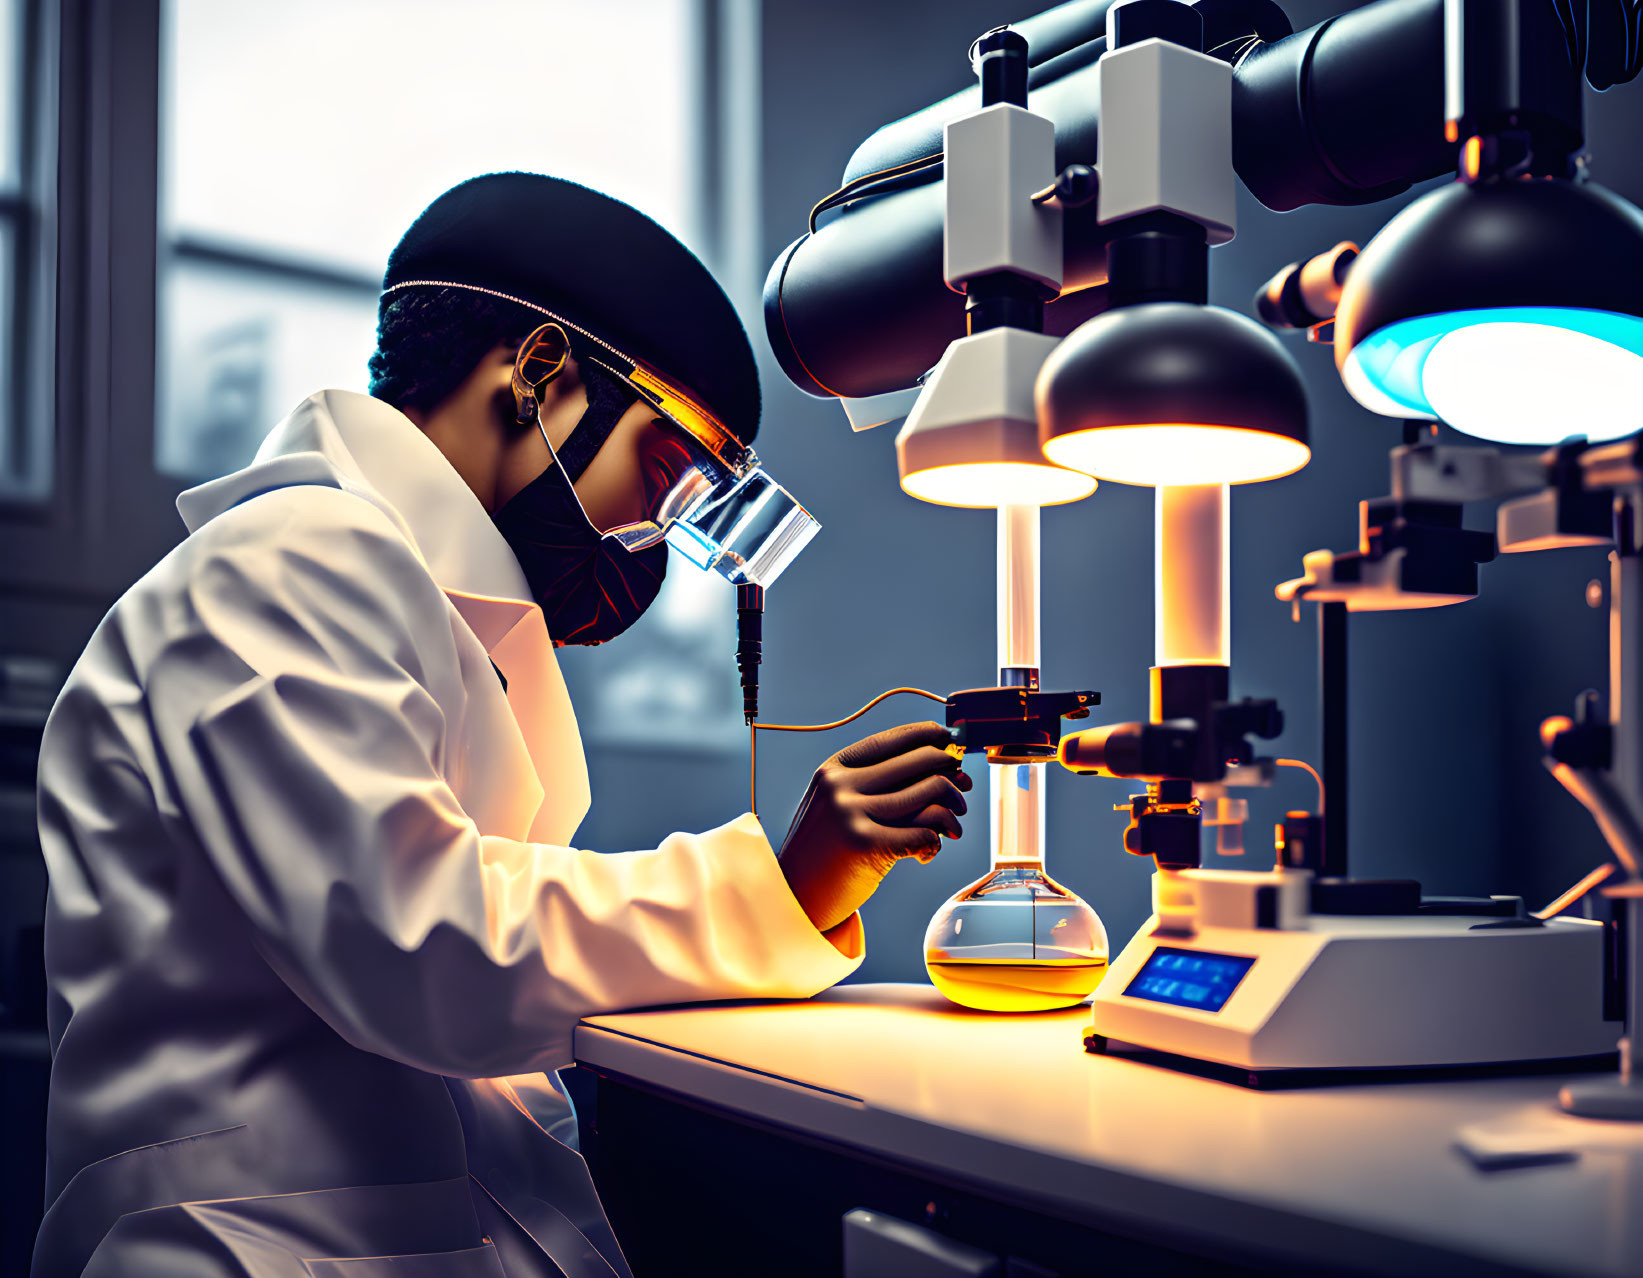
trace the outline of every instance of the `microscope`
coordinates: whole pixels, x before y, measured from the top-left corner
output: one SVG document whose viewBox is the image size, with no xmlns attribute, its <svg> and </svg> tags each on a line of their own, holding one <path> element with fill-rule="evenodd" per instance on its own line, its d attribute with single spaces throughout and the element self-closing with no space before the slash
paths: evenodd
<svg viewBox="0 0 1643 1278">
<path fill-rule="evenodd" d="M 1154 859 L 1154 914 L 1109 965 L 1092 998 L 1089 1050 L 1126 1049 L 1256 1086 L 1367 1071 L 1552 1068 L 1621 1057 L 1618 1077 L 1564 1089 L 1574 1113 L 1643 1117 L 1630 1060 L 1640 1007 L 1642 936 L 1643 745 L 1637 704 L 1638 429 L 1643 426 L 1643 215 L 1585 179 L 1580 93 L 1635 78 L 1640 68 L 1600 37 L 1614 15 L 1598 0 L 1580 15 L 1552 0 L 1378 0 L 1297 33 L 1269 0 L 1076 0 L 977 42 L 984 108 L 1002 101 L 1045 122 L 976 122 L 973 94 L 958 94 L 872 134 L 766 284 L 767 329 L 781 367 L 801 390 L 841 399 L 855 430 L 908 416 L 897 446 L 904 490 L 924 500 L 999 508 L 1002 565 L 1042 504 L 1083 498 L 1076 475 L 1155 488 L 1156 646 L 1148 719 L 1063 735 L 1047 714 L 1034 744 L 1078 775 L 1132 780 L 1124 849 Z M 1610 689 L 1542 727 L 1546 766 L 1597 820 L 1617 863 L 1535 915 L 1517 897 L 1432 898 L 1413 881 L 1355 878 L 1347 863 L 1346 638 L 1351 612 L 1448 606 L 1476 596 L 1480 566 L 1501 554 L 1606 543 L 1612 546 Z M 1410 423 L 1392 458 L 1391 495 L 1361 504 L 1359 548 L 1306 555 L 1301 577 L 1276 588 L 1280 601 L 1317 608 L 1323 749 L 1318 767 L 1259 753 L 1284 727 L 1274 700 L 1232 696 L 1228 511 L 1233 486 L 1279 479 L 1306 466 L 1313 445 L 1301 378 L 1275 327 L 1333 346 L 1339 376 L 1359 404 Z M 1235 177 L 1270 210 L 1379 202 L 1445 173 L 1457 179 L 1402 210 L 1362 251 L 1345 243 L 1279 271 L 1249 317 L 1207 305 L 1209 248 L 1233 238 Z M 1318 778 L 1318 809 L 1285 816 L 1269 870 L 1204 868 L 1205 826 L 1223 851 L 1243 846 L 1240 790 L 1293 763 Z M 1559 915 L 1580 889 L 1597 883 L 1630 927 Z M 1436 443 L 1433 420 L 1500 445 L 1552 445 L 1532 453 Z M 1495 534 L 1465 528 L 1464 504 L 1503 498 Z M 1000 685 L 1018 677 L 1003 645 Z"/>
</svg>

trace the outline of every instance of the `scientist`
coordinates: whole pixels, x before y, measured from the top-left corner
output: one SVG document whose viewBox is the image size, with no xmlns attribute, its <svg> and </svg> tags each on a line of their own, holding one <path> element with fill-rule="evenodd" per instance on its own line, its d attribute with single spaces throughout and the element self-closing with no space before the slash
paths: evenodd
<svg viewBox="0 0 1643 1278">
<path fill-rule="evenodd" d="M 653 524 L 694 458 L 747 445 L 761 411 L 754 355 L 731 306 L 701 264 L 664 229 L 626 205 L 565 181 L 514 172 L 473 179 L 440 197 L 416 220 L 388 261 L 370 395 L 321 391 L 274 429 L 250 466 L 178 499 L 190 535 L 112 608 L 69 677 L 43 738 L 38 812 L 50 880 L 46 940 L 52 1058 L 47 1212 L 34 1253 L 35 1278 L 68 1275 L 601 1275 L 627 1273 L 574 1145 L 574 1120 L 551 1071 L 569 1063 L 573 1025 L 588 1013 L 696 999 L 811 996 L 852 972 L 864 952 L 858 908 L 899 856 L 927 856 L 958 830 L 968 786 L 935 723 L 893 728 L 846 749 L 819 767 L 777 858 L 753 815 L 640 852 L 603 855 L 569 846 L 590 802 L 584 755 L 553 647 L 604 642 L 630 625 L 658 593 L 667 546 L 601 534 Z"/>
</svg>

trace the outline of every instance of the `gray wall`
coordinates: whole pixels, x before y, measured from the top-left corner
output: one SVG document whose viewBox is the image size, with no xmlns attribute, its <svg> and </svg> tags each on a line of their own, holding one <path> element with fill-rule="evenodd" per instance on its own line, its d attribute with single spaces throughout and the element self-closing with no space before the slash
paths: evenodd
<svg viewBox="0 0 1643 1278">
<path fill-rule="evenodd" d="M 1537 907 L 1605 855 L 1595 832 L 1539 765 L 1536 725 L 1606 678 L 1606 624 L 1581 601 L 1586 581 L 1605 569 L 1601 552 L 1568 551 L 1499 561 L 1484 570 L 1484 594 L 1473 603 L 1434 612 L 1361 616 L 1352 620 L 1352 850 L 1357 874 L 1418 877 L 1431 892 L 1519 892 Z M 993 516 L 919 504 L 898 490 L 891 430 L 852 437 L 837 406 L 801 396 L 766 362 L 767 415 L 759 450 L 819 515 L 825 531 L 770 596 L 763 703 L 767 716 L 789 722 L 834 720 L 886 687 L 910 683 L 940 692 L 991 682 L 994 659 Z M 813 200 L 833 188 L 852 149 L 872 129 L 963 84 L 967 42 L 988 26 L 1035 12 L 1042 4 L 957 0 L 889 5 L 853 0 L 824 6 L 778 3 L 764 6 L 763 262 L 798 235 Z M 1314 416 L 1314 461 L 1296 477 L 1238 490 L 1234 500 L 1234 692 L 1278 698 L 1289 719 L 1279 752 L 1316 760 L 1314 634 L 1310 612 L 1296 626 L 1272 586 L 1297 574 L 1305 551 L 1355 543 L 1357 501 L 1387 492 L 1386 450 L 1399 440 L 1398 426 L 1362 411 L 1343 393 L 1327 349 L 1296 344 Z M 1047 686 L 1099 688 L 1104 720 L 1144 718 L 1152 639 L 1151 492 L 1109 483 L 1087 502 L 1045 511 L 1044 661 Z M 646 846 L 672 828 L 704 828 L 745 807 L 743 760 L 594 759 L 595 810 L 582 839 L 598 847 Z M 1122 818 L 1111 810 L 1133 787 L 1051 772 L 1048 869 L 1100 911 L 1117 946 L 1145 919 L 1149 864 L 1121 852 Z M 921 934 L 932 911 L 986 868 L 986 806 L 977 803 L 959 840 L 928 867 L 900 865 L 866 909 L 870 951 L 857 979 L 921 979 Z M 1242 197 L 1237 239 L 1212 254 L 1213 301 L 1245 310 L 1256 287 L 1281 264 L 1347 237 L 1362 243 L 1410 197 L 1363 209 L 1309 209 L 1279 216 Z M 816 762 L 866 731 L 929 715 L 930 703 L 900 698 L 831 737 L 764 738 L 760 808 L 778 840 Z M 1633 86 L 1590 100 L 1589 127 L 1598 180 L 1643 202 L 1643 163 L 1625 140 L 1643 118 L 1643 91 Z M 1249 846 L 1263 850 L 1282 811 L 1315 801 L 1309 781 L 1291 772 L 1271 791 L 1252 795 Z M 1283 6 L 1300 29 L 1348 5 L 1289 0 Z M 1491 528 L 1492 514 L 1478 508 L 1469 524 Z"/>
</svg>

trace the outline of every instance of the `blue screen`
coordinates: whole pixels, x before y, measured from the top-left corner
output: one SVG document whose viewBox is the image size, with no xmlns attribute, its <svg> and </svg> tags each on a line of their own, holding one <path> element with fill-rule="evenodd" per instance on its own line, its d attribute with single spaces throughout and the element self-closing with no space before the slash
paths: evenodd
<svg viewBox="0 0 1643 1278">
<path fill-rule="evenodd" d="M 1254 958 L 1161 947 L 1157 947 L 1124 991 L 1125 996 L 1214 1012 L 1219 1011 L 1254 963 Z"/>
</svg>

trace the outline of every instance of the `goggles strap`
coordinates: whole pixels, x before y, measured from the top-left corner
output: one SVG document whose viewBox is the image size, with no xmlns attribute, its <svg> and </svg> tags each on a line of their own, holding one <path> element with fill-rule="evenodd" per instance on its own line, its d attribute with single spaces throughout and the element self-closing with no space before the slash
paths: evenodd
<svg viewBox="0 0 1643 1278">
<path fill-rule="evenodd" d="M 578 369 L 587 393 L 588 406 L 562 445 L 555 452 L 567 478 L 574 484 L 606 442 L 618 421 L 638 398 L 637 394 L 618 378 L 589 361 L 582 361 Z"/>
</svg>

